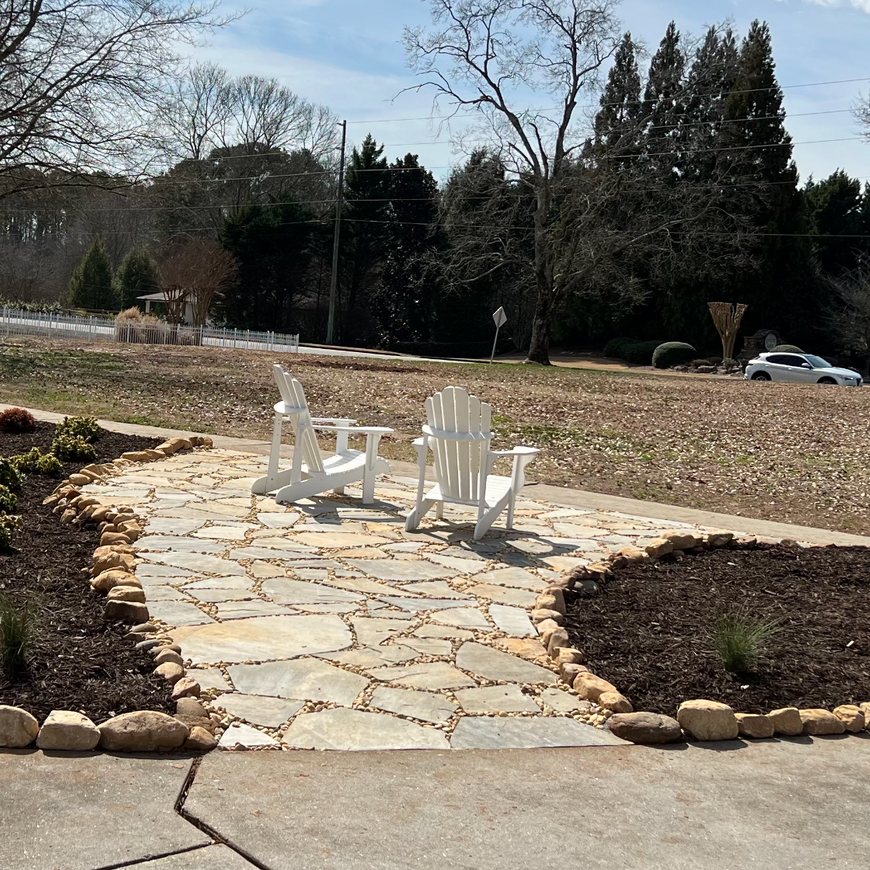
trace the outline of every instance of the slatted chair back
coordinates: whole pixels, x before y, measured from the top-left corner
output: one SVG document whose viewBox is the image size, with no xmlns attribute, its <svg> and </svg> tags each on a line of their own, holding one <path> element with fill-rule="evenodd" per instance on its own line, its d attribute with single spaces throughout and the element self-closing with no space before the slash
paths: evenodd
<svg viewBox="0 0 870 870">
<path fill-rule="evenodd" d="M 310 412 L 302 384 L 277 364 L 272 369 L 284 406 L 284 414 L 294 418 L 296 451 L 301 449 L 301 458 L 309 472 L 319 473 L 324 470 L 323 460 L 312 423 Z"/>
<path fill-rule="evenodd" d="M 489 450 L 492 438 L 491 425 L 491 406 L 459 387 L 448 387 L 426 400 L 427 421 L 432 433 L 435 475 L 443 493 L 447 498 L 477 503 L 485 491 Z M 445 437 L 450 435 L 467 437 Z"/>
</svg>

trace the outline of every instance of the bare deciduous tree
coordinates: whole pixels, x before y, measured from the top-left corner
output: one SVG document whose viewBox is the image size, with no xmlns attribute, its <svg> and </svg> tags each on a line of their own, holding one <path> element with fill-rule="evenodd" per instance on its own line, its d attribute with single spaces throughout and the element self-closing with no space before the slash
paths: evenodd
<svg viewBox="0 0 870 870">
<path fill-rule="evenodd" d="M 870 362 L 870 265 L 863 264 L 851 273 L 841 278 L 829 281 L 835 303 L 828 317 L 828 324 L 842 349 L 863 360 L 865 372 Z"/>
<path fill-rule="evenodd" d="M 4 0 L 0 6 L 0 179 L 4 179 L 0 197 L 27 187 L 75 183 L 87 172 L 132 174 L 148 160 L 156 143 L 154 117 L 164 106 L 168 88 L 179 70 L 179 45 L 193 41 L 201 32 L 224 22 L 215 17 L 213 0 Z M 50 183 L 42 173 L 56 172 Z"/>
<path fill-rule="evenodd" d="M 517 173 L 534 193 L 534 275 L 537 297 L 528 360 L 548 365 L 550 329 L 560 294 L 552 232 L 559 213 L 555 202 L 556 187 L 569 167 L 572 153 L 583 144 L 575 125 L 579 98 L 598 84 L 601 67 L 617 48 L 619 33 L 612 0 L 431 0 L 432 29 L 406 29 L 405 40 L 410 66 L 425 79 L 414 88 L 434 90 L 436 110 L 445 102 L 451 112 L 472 109 L 479 113 L 482 131 L 496 144 L 503 160 L 513 160 Z M 554 112 L 528 108 L 529 100 L 539 102 L 548 97 L 559 104 Z"/>
<path fill-rule="evenodd" d="M 213 63 L 195 65 L 184 78 L 173 85 L 170 106 L 165 119 L 169 129 L 168 144 L 176 157 L 200 160 L 206 157 L 224 139 L 231 115 L 233 102 L 231 81 L 227 71 Z"/>
</svg>

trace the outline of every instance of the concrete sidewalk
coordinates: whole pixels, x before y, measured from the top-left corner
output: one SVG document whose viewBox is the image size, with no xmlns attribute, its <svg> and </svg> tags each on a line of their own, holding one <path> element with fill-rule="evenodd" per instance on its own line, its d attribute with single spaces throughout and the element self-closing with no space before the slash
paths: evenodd
<svg viewBox="0 0 870 870">
<path fill-rule="evenodd" d="M 578 507 L 617 512 L 646 519 L 671 521 L 704 527 L 725 529 L 737 533 L 779 539 L 792 539 L 820 546 L 832 544 L 840 546 L 870 546 L 870 537 L 828 530 L 692 509 L 671 505 L 543 484 L 527 483 L 527 496 L 567 507 Z M 216 447 L 266 456 L 271 448 L 267 441 L 221 436 L 203 432 L 195 432 L 104 420 L 98 420 L 101 426 L 110 431 L 145 437 L 167 438 L 176 436 L 207 435 L 212 438 Z M 396 461 L 391 461 L 394 473 L 399 476 L 417 477 L 417 464 Z M 65 415 L 36 409 L 28 409 L 37 419 L 50 422 L 61 422 Z M 281 454 L 292 457 L 292 448 L 285 447 Z M 0 411 L 13 406 L 0 404 Z"/>
<path fill-rule="evenodd" d="M 108 870 L 127 866 L 143 870 L 427 870 L 508 870 L 531 867 L 580 867 L 605 870 L 737 870 L 837 866 L 839 870 L 864 870 L 870 850 L 869 800 L 870 735 L 849 737 L 686 745 L 663 749 L 632 746 L 497 751 L 319 752 L 212 753 L 196 768 L 184 757 L 53 756 L 37 752 L 0 752 L 0 819 L 0 866 L 5 870 Z"/>
</svg>

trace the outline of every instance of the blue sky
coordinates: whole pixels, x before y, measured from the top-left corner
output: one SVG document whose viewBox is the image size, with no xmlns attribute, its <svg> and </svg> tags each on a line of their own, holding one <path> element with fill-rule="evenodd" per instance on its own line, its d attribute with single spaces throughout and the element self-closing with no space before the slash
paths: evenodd
<svg viewBox="0 0 870 870">
<path fill-rule="evenodd" d="M 412 151 L 440 177 L 463 156 L 445 132 L 438 141 L 428 118 L 432 98 L 410 93 L 396 95 L 415 80 L 406 66 L 401 40 L 403 26 L 428 22 L 428 4 L 422 0 L 253 0 L 244 4 L 250 13 L 213 37 L 210 45 L 197 50 L 196 58 L 215 60 L 235 74 L 253 73 L 277 78 L 305 98 L 329 105 L 340 117 L 349 119 L 349 140 L 358 142 L 369 132 L 387 146 L 386 153 L 392 159 Z M 618 11 L 625 26 L 653 52 L 671 18 L 686 36 L 699 36 L 708 24 L 730 19 L 741 34 L 756 16 L 770 22 L 779 81 L 784 86 L 789 129 L 796 143 L 857 137 L 860 133 L 848 110 L 861 93 L 870 93 L 870 0 L 623 0 Z M 870 143 L 860 141 L 796 144 L 795 155 L 802 179 L 824 177 L 839 167 L 870 181 Z M 790 86 L 863 77 L 867 82 L 810 87 Z"/>
</svg>

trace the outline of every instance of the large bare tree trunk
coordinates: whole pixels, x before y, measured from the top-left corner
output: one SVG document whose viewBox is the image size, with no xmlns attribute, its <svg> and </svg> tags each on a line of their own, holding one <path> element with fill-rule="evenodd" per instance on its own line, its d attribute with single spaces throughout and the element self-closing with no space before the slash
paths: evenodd
<svg viewBox="0 0 870 870">
<path fill-rule="evenodd" d="M 539 178 L 534 219 L 535 233 L 535 276 L 537 296 L 529 350 L 526 361 L 543 365 L 550 365 L 549 352 L 550 334 L 554 304 L 554 293 L 552 252 L 549 241 L 547 225 L 551 202 L 548 178 Z"/>
</svg>

